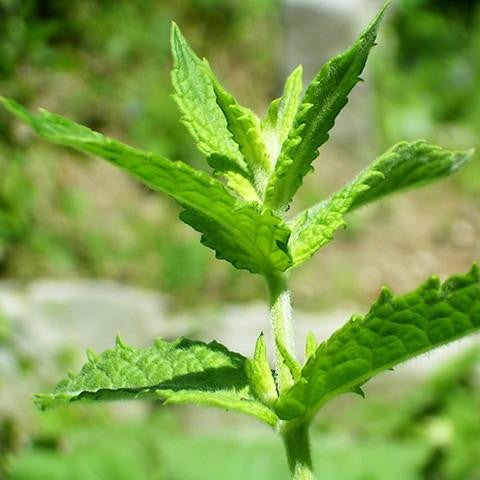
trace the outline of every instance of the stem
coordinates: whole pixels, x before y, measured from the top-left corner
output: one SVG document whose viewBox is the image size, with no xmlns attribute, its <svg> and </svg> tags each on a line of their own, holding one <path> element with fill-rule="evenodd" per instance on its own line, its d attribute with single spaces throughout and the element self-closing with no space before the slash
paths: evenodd
<svg viewBox="0 0 480 480">
<path fill-rule="evenodd" d="M 270 298 L 270 313 L 275 344 L 277 381 L 278 389 L 280 394 L 292 386 L 294 382 L 292 375 L 277 346 L 279 344 L 283 345 L 290 356 L 296 359 L 292 313 L 287 274 L 274 273 L 266 277 Z M 313 469 L 310 450 L 309 435 L 309 423 L 302 419 L 290 421 L 280 422 L 278 429 L 283 439 L 290 469 L 293 480 L 314 480 Z"/>
<path fill-rule="evenodd" d="M 282 356 L 277 347 L 279 343 L 284 345 L 289 354 L 296 359 L 294 336 L 292 315 L 290 299 L 290 293 L 288 287 L 288 280 L 286 274 L 279 273 L 275 273 L 266 277 L 270 298 L 270 314 L 275 346 L 276 358 L 276 367 L 278 387 L 281 394 L 293 384 L 293 380 L 290 371 L 284 362 Z"/>
<path fill-rule="evenodd" d="M 293 480 L 314 480 L 313 468 L 310 449 L 309 436 L 309 423 L 296 423 L 291 425 L 287 422 L 283 428 L 282 435 L 287 455 L 289 465 Z"/>
</svg>

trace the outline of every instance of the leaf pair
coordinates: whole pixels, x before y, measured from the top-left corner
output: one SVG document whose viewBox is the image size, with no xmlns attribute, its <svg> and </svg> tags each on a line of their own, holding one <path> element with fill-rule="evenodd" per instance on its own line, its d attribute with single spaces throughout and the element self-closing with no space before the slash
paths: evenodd
<svg viewBox="0 0 480 480">
<path fill-rule="evenodd" d="M 360 386 L 374 376 L 416 356 L 472 333 L 480 331 L 480 268 L 475 265 L 468 274 L 451 277 L 442 284 L 434 276 L 418 289 L 405 295 L 394 296 L 385 288 L 377 301 L 365 316 L 356 316 L 316 348 L 311 336 L 309 340 L 309 357 L 294 385 L 278 398 L 273 377 L 267 362 L 264 338 L 260 336 L 253 359 L 247 359 L 214 342 L 209 344 L 181 339 L 171 343 L 157 340 L 152 348 L 142 349 L 130 348 L 118 340 L 115 348 L 97 356 L 89 352 L 89 360 L 78 375 L 72 374 L 58 386 L 54 394 L 36 395 L 36 403 L 42 408 L 78 401 L 152 398 L 162 400 L 166 403 L 191 403 L 219 407 L 252 415 L 273 426 L 281 419 L 310 418 L 328 401 L 338 395 L 349 392 L 361 393 Z"/>
</svg>

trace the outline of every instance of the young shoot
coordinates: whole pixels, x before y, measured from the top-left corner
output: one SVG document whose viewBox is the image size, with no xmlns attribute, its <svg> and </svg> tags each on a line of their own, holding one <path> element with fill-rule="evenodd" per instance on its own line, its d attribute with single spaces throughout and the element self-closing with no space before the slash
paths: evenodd
<svg viewBox="0 0 480 480">
<path fill-rule="evenodd" d="M 269 365 L 264 337 L 260 335 L 249 359 L 218 343 L 205 343 L 181 338 L 172 342 L 157 339 L 150 348 L 139 349 L 126 345 L 118 337 L 114 348 L 98 355 L 88 352 L 88 361 L 78 374 L 71 374 L 57 386 L 53 393 L 35 395 L 35 403 L 42 409 L 72 402 L 155 399 L 167 404 L 193 403 L 246 413 L 266 423 L 283 439 L 293 480 L 315 479 L 309 443 L 309 428 L 314 417 L 325 404 L 340 395 L 351 392 L 363 395 L 362 387 L 370 378 L 414 357 L 480 330 L 480 269 L 475 265 L 465 274 L 452 276 L 442 283 L 434 276 L 410 293 L 395 295 L 385 288 L 365 316 L 355 315 L 328 339 L 319 344 L 311 333 L 306 340 L 306 360 L 302 363 L 296 355 L 288 279 L 290 273 L 332 240 L 336 231 L 345 225 L 349 212 L 399 191 L 419 187 L 452 174 L 469 162 L 473 151 L 449 151 L 421 140 L 398 143 L 377 158 L 351 182 L 329 197 L 291 218 L 288 207 L 311 167 L 354 86 L 358 83 L 388 5 L 387 3 L 350 48 L 324 65 L 302 95 L 302 68 L 295 69 L 286 81 L 282 97 L 273 101 L 264 120 L 242 105 L 221 85 L 206 60 L 198 58 L 174 23 L 171 29 L 174 95 L 184 123 L 213 171 L 212 176 L 178 161 L 172 161 L 156 153 L 138 150 L 43 109 L 35 116 L 11 99 L 1 98 L 5 107 L 45 139 L 109 161 L 155 190 L 171 196 L 183 208 L 180 219 L 201 233 L 201 242 L 235 267 L 264 277 L 268 289 L 275 365 Z"/>
</svg>

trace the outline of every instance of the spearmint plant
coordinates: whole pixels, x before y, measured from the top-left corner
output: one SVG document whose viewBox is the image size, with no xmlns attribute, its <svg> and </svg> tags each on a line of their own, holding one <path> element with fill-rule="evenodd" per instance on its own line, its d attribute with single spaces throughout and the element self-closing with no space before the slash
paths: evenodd
<svg viewBox="0 0 480 480">
<path fill-rule="evenodd" d="M 422 141 L 397 143 L 337 193 L 291 218 L 288 207 L 318 154 L 318 148 L 328 140 L 329 132 L 354 86 L 359 82 L 387 4 L 348 50 L 332 59 L 323 66 L 302 97 L 302 67 L 296 68 L 287 79 L 282 97 L 272 102 L 263 121 L 242 105 L 219 83 L 206 60 L 198 59 L 175 24 L 171 28 L 171 42 L 174 64 L 172 75 L 176 101 L 182 113 L 182 119 L 213 170 L 213 177 L 180 162 L 133 148 L 43 109 L 36 117 L 11 99 L 1 99 L 6 108 L 46 139 L 104 159 L 120 167 L 155 190 L 168 194 L 184 208 L 179 218 L 202 234 L 201 242 L 216 252 L 217 258 L 229 261 L 233 266 L 263 276 L 268 287 L 275 356 L 274 369 L 268 364 L 265 338 L 260 334 L 252 358 L 247 358 L 218 343 L 204 343 L 181 338 L 171 343 L 157 338 L 150 348 L 140 349 L 128 346 L 118 337 L 114 348 L 99 355 L 88 351 L 88 361 L 78 374 L 69 374 L 51 394 L 35 395 L 35 404 L 44 409 L 69 402 L 156 399 L 166 404 L 190 403 L 218 407 L 251 415 L 270 425 L 283 440 L 292 476 L 296 480 L 314 479 L 309 443 L 309 426 L 321 407 L 337 396 L 351 392 L 363 395 L 362 385 L 376 375 L 425 352 L 480 330 L 480 268 L 475 264 L 467 274 L 451 276 L 443 284 L 434 276 L 414 291 L 396 297 L 385 287 L 367 315 L 355 315 L 327 340 L 318 344 L 313 334 L 307 336 L 303 363 L 296 354 L 287 275 L 333 239 L 335 231 L 345 226 L 347 214 L 382 197 L 409 188 L 418 187 L 456 172 L 470 160 L 473 151 L 449 151 Z"/>
</svg>

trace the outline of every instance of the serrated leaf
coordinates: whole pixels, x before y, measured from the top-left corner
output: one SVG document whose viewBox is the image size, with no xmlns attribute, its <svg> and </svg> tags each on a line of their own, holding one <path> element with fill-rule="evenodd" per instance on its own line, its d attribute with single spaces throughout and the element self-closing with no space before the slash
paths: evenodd
<svg viewBox="0 0 480 480">
<path fill-rule="evenodd" d="M 346 226 L 345 216 L 351 208 L 356 198 L 369 188 L 369 183 L 373 182 L 375 178 L 382 178 L 382 173 L 374 171 L 367 171 L 360 175 L 350 184 L 338 192 L 332 195 L 329 199 L 302 212 L 289 223 L 292 233 L 289 242 L 289 248 L 293 261 L 293 266 L 296 267 L 310 258 L 314 253 L 333 239 L 334 234 L 338 229 Z"/>
<path fill-rule="evenodd" d="M 330 130 L 334 125 L 335 119 L 348 101 L 348 95 L 357 83 L 366 63 L 369 53 L 375 42 L 379 25 L 387 7 L 388 1 L 377 16 L 350 49 L 326 63 L 308 87 L 295 118 L 293 127 L 283 145 L 273 173 L 268 181 L 265 198 L 265 204 L 276 210 L 283 210 L 289 203 L 295 193 L 302 183 L 304 176 L 312 170 L 311 164 L 318 154 L 318 148 L 328 140 Z"/>
<path fill-rule="evenodd" d="M 298 108 L 303 85 L 302 81 L 303 67 L 300 65 L 290 74 L 286 81 L 282 97 L 273 101 L 268 108 L 267 114 L 262 124 L 262 133 L 271 161 L 275 164 L 283 144 L 292 128 L 293 124 Z"/>
<path fill-rule="evenodd" d="M 480 268 L 475 264 L 469 273 L 450 277 L 441 285 L 438 277 L 432 277 L 418 289 L 405 295 L 395 296 L 387 289 L 383 290 L 378 300 L 365 316 L 355 316 L 319 347 L 303 368 L 301 380 L 278 399 L 275 409 L 281 419 L 290 419 L 302 416 L 310 417 L 324 404 L 337 395 L 354 390 L 374 376 L 414 357 L 473 333 L 480 331 Z"/>
<path fill-rule="evenodd" d="M 139 349 L 128 346 L 118 339 L 114 349 L 108 350 L 99 355 L 88 354 L 88 361 L 77 375 L 73 374 L 58 384 L 54 393 L 35 395 L 35 402 L 40 408 L 44 409 L 67 403 L 86 401 L 104 401 L 150 399 L 159 399 L 167 403 L 192 403 L 223 408 L 253 415 L 271 425 L 275 424 L 277 419 L 274 413 L 257 398 L 251 388 L 244 370 L 246 360 L 242 355 L 230 351 L 225 347 L 215 342 L 207 344 L 182 338 L 172 343 L 157 339 L 152 347 Z"/>
<path fill-rule="evenodd" d="M 260 122 L 256 115 L 249 109 L 240 105 L 235 98 L 223 87 L 215 76 L 208 63 L 204 59 L 204 67 L 209 73 L 213 88 L 216 96 L 217 102 L 223 113 L 227 122 L 227 127 L 239 149 L 247 166 L 250 176 L 253 180 L 255 188 L 258 194 L 262 196 L 266 180 L 271 170 L 271 165 L 269 156 L 261 134 L 261 129 Z"/>
<path fill-rule="evenodd" d="M 252 359 L 247 358 L 245 362 L 245 370 L 250 383 L 258 398 L 260 398 L 267 406 L 272 406 L 276 400 L 278 396 L 276 387 L 272 372 L 268 362 L 266 346 L 263 332 L 259 337 L 256 344 L 254 355 Z"/>
<path fill-rule="evenodd" d="M 239 269 L 245 269 L 253 273 L 267 273 L 273 269 L 284 271 L 291 266 L 291 260 L 287 248 L 287 243 L 290 232 L 287 226 L 269 211 L 257 211 L 254 216 L 251 204 L 235 205 L 234 215 L 238 222 L 234 230 L 224 228 L 223 221 L 219 221 L 194 209 L 187 208 L 180 214 L 180 218 L 202 234 L 201 242 L 206 246 L 215 250 L 217 258 L 227 260 Z M 229 215 L 226 209 L 223 214 Z"/>
<path fill-rule="evenodd" d="M 289 246 L 295 266 L 304 262 L 320 248 L 331 241 L 336 230 L 346 225 L 344 217 L 349 212 L 368 203 L 395 192 L 419 187 L 452 174 L 456 172 L 468 162 L 472 156 L 473 151 L 449 151 L 437 146 L 430 145 L 421 140 L 413 142 L 400 142 L 381 156 L 349 184 L 326 201 L 318 204 L 300 213 L 291 223 L 292 234 L 289 242 Z"/>
<path fill-rule="evenodd" d="M 72 147 L 80 151 L 101 157 L 117 165 L 155 190 L 166 193 L 187 209 L 180 217 L 203 234 L 202 240 L 204 244 L 215 250 L 218 258 L 226 259 L 238 268 L 260 273 L 274 269 L 285 270 L 291 263 L 286 246 L 290 232 L 287 226 L 268 209 L 261 209 L 257 203 L 240 201 L 229 192 L 221 182 L 198 170 L 194 169 L 182 162 L 173 162 L 159 155 L 136 149 L 109 138 L 60 116 L 41 110 L 40 115 L 36 117 L 12 100 L 1 99 L 6 108 L 27 123 L 42 137 L 55 143 Z"/>
<path fill-rule="evenodd" d="M 397 144 L 377 159 L 367 170 L 380 172 L 382 176 L 372 177 L 368 184 L 369 188 L 356 196 L 350 208 L 352 210 L 385 196 L 399 191 L 416 188 L 451 175 L 455 173 L 464 166 L 473 156 L 473 150 L 465 151 L 449 151 L 435 145 L 430 145 L 421 139 L 414 142 L 401 142 Z"/>
<path fill-rule="evenodd" d="M 278 108 L 278 118 L 276 123 L 280 146 L 285 141 L 293 125 L 298 109 L 301 95 L 303 88 L 302 75 L 303 77 L 303 68 L 301 64 L 298 67 L 294 69 L 287 79 L 285 85 L 283 93 Z"/>
<path fill-rule="evenodd" d="M 259 199 L 251 184 L 253 180 L 244 159 L 227 126 L 227 120 L 218 104 L 210 77 L 204 65 L 189 46 L 176 24 L 172 23 L 171 36 L 171 47 L 174 65 L 171 75 L 175 93 L 174 98 L 182 114 L 182 121 L 196 141 L 201 152 L 205 154 L 210 165 L 217 174 L 224 175 L 229 182 L 229 186 L 247 199 Z M 231 178 L 239 175 L 249 181 L 243 183 L 241 189 L 237 190 L 239 182 Z"/>
</svg>

